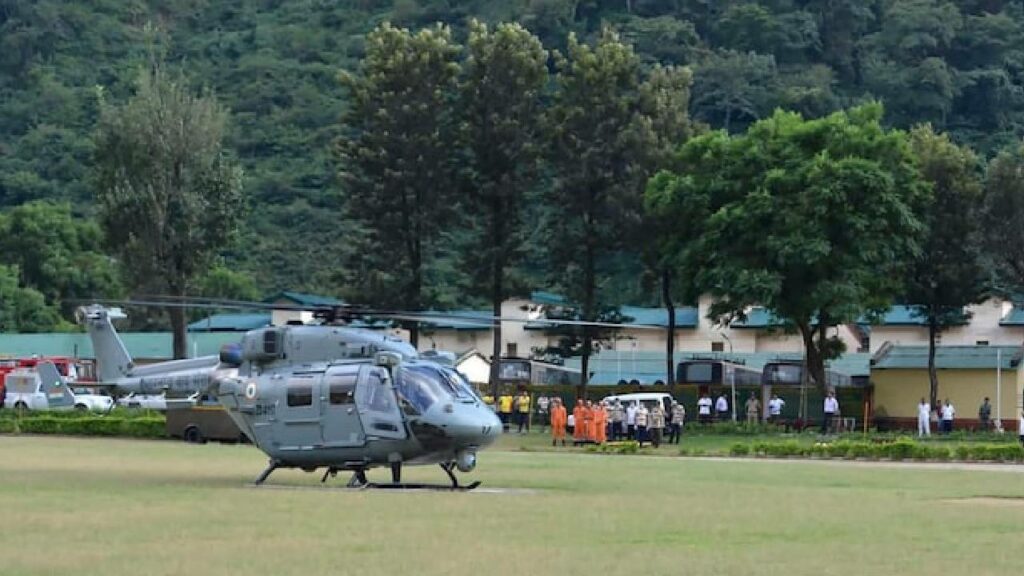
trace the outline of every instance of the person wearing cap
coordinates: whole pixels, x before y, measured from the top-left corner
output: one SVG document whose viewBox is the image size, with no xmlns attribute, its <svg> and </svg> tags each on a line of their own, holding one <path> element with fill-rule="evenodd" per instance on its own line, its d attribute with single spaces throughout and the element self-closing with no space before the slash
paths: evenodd
<svg viewBox="0 0 1024 576">
<path fill-rule="evenodd" d="M 761 405 L 754 392 L 751 392 L 745 404 L 746 413 L 748 426 L 754 426 L 759 423 L 760 417 Z"/>
<path fill-rule="evenodd" d="M 684 405 L 673 399 L 671 410 L 671 419 L 668 443 L 673 444 L 680 444 L 682 430 L 685 423 L 685 417 L 686 413 Z"/>
</svg>

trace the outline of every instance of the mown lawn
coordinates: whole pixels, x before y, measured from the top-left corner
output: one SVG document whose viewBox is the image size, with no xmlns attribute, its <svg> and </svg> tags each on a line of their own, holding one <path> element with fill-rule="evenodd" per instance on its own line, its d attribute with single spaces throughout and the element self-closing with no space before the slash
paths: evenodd
<svg viewBox="0 0 1024 576">
<path fill-rule="evenodd" d="M 483 453 L 473 478 L 500 492 L 432 493 L 357 492 L 319 486 L 318 477 L 294 471 L 279 472 L 264 489 L 247 486 L 265 462 L 261 453 L 249 446 L 216 445 L 192 446 L 177 442 L 53 437 L 0 437 L 0 509 L 5 519 L 0 574 L 303 574 L 495 574 L 499 575 L 692 574 L 1005 574 L 1019 571 L 1024 500 L 959 501 L 971 497 L 1024 497 L 1024 466 L 980 467 L 962 470 L 856 463 L 705 460 L 518 451 L 523 438 L 505 437 L 500 448 Z M 441 481 L 439 469 L 425 468 L 407 470 L 408 481 Z M 370 476 L 383 481 L 387 475 L 379 470 Z"/>
</svg>

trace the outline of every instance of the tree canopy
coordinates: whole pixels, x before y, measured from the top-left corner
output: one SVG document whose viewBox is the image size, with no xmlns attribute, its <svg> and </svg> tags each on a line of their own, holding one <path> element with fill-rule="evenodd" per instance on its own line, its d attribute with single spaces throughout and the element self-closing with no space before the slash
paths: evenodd
<svg viewBox="0 0 1024 576">
<path fill-rule="evenodd" d="M 906 134 L 881 127 L 882 106 L 873 103 L 811 121 L 793 113 L 778 111 L 770 118 L 755 123 L 745 135 L 732 136 L 720 131 L 694 138 L 681 148 L 675 171 L 660 172 L 647 189 L 647 206 L 654 215 L 692 224 L 668 234 L 663 242 L 677 266 L 691 274 L 692 291 L 716 297 L 711 313 L 716 317 L 742 317 L 751 306 L 766 306 L 802 335 L 810 375 L 819 387 L 825 387 L 824 362 L 842 352 L 842 342 L 827 335 L 828 326 L 854 321 L 866 310 L 884 307 L 900 290 L 901 268 L 919 251 L 923 226 L 917 216 L 929 193 L 921 181 Z"/>
</svg>

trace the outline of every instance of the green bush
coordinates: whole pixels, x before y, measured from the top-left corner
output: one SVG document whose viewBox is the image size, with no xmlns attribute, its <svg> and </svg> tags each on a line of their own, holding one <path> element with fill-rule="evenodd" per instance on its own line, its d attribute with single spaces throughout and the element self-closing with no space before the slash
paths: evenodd
<svg viewBox="0 0 1024 576">
<path fill-rule="evenodd" d="M 5 421 L 1 428 L 0 432 L 35 434 L 55 434 L 89 436 L 121 436 L 139 438 L 161 438 L 166 437 L 165 418 L 152 416 L 127 418 L 117 416 L 79 415 L 75 417 L 52 414 L 40 414 L 27 416 L 16 420 Z M 13 424 L 13 428 L 7 424 Z"/>
<path fill-rule="evenodd" d="M 750 452 L 750 446 L 745 443 L 734 443 L 730 448 L 729 453 L 733 456 L 747 456 Z"/>
</svg>

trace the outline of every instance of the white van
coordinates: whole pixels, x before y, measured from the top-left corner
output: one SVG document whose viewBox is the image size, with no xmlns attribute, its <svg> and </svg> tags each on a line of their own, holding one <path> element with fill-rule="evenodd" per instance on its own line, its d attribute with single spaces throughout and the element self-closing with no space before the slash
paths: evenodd
<svg viewBox="0 0 1024 576">
<path fill-rule="evenodd" d="M 661 392 L 644 392 L 640 393 L 630 393 L 607 396 L 602 401 L 608 403 L 613 403 L 617 400 L 625 407 L 632 403 L 638 403 L 642 402 L 649 409 L 655 404 L 660 401 L 664 410 L 668 413 L 670 412 L 673 399 L 670 394 Z"/>
</svg>

